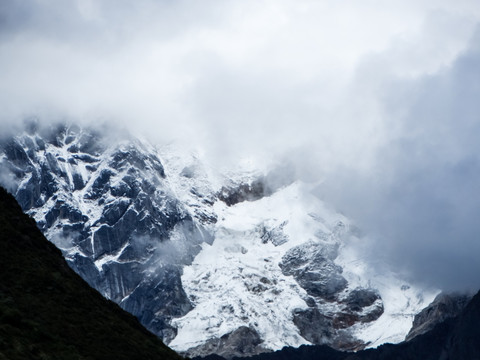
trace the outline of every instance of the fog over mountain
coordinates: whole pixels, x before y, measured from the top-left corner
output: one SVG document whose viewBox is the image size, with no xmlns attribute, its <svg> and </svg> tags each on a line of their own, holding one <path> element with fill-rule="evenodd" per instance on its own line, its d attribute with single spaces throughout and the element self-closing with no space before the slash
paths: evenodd
<svg viewBox="0 0 480 360">
<path fill-rule="evenodd" d="M 317 194 L 356 222 L 372 239 L 364 255 L 379 259 L 427 285 L 449 289 L 471 289 L 480 287 L 478 204 L 480 167 L 478 138 L 480 123 L 480 8 L 476 0 L 442 1 L 343 1 L 216 1 L 87 1 L 36 0 L 28 2 L 0 2 L 0 133 L 6 134 L 25 118 L 36 116 L 43 122 L 63 120 L 86 123 L 112 122 L 161 143 L 175 140 L 189 144 L 213 167 L 268 166 L 274 163 L 290 163 L 299 178 L 318 183 Z"/>
</svg>

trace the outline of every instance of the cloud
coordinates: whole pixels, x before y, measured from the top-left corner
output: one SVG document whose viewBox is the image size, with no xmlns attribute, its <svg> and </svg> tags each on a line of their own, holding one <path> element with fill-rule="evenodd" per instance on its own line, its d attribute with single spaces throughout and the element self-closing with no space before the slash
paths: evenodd
<svg viewBox="0 0 480 360">
<path fill-rule="evenodd" d="M 452 63 L 434 74 L 411 79 L 398 79 L 383 87 L 383 113 L 387 114 L 385 126 L 391 129 L 389 141 L 377 150 L 371 166 L 367 171 L 360 172 L 351 168 L 341 169 L 329 178 L 319 190 L 321 196 L 343 208 L 361 223 L 375 239 L 366 249 L 371 258 L 379 258 L 416 279 L 446 289 L 478 289 L 480 285 L 480 263 L 477 258 L 480 253 L 480 226 L 476 215 L 480 210 L 480 146 L 475 136 L 480 132 L 480 105 L 478 101 L 480 72 L 480 26 L 470 42 L 470 46 Z"/>
<path fill-rule="evenodd" d="M 111 121 L 162 142 L 177 138 L 202 150 L 206 160 L 219 167 L 238 163 L 244 157 L 258 164 L 287 161 L 297 165 L 296 174 L 308 180 L 323 180 L 322 195 L 383 242 L 375 244 L 379 252 L 400 254 L 394 263 L 428 275 L 434 283 L 442 283 L 436 270 L 451 248 L 458 271 L 448 264 L 441 269 L 452 273 L 450 281 L 445 273 L 443 285 L 454 284 L 457 278 L 468 279 L 461 267 L 472 262 L 468 256 L 478 249 L 473 239 L 477 167 L 475 133 L 478 121 L 477 51 L 473 37 L 480 20 L 480 9 L 476 0 L 434 0 L 378 2 L 372 1 L 247 0 L 243 1 L 141 0 L 133 2 L 119 0 L 36 1 L 0 3 L 0 130 L 3 134 L 26 116 L 37 115 L 42 121 L 68 119 L 81 122 Z M 464 251 L 469 261 L 462 262 L 460 250 Z M 432 271 L 420 268 L 428 263 Z"/>
<path fill-rule="evenodd" d="M 18 185 L 14 176 L 4 164 L 0 162 L 0 182 L 1 186 L 5 188 L 8 191 L 12 193 L 16 189 Z"/>
</svg>

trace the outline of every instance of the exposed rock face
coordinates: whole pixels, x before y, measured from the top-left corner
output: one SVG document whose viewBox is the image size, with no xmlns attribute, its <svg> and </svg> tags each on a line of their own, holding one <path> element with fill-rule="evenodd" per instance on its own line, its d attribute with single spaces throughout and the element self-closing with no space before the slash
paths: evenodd
<svg viewBox="0 0 480 360">
<path fill-rule="evenodd" d="M 415 316 L 412 328 L 406 337 L 407 342 L 415 337 L 431 330 L 438 324 L 444 321 L 448 318 L 458 316 L 468 303 L 471 297 L 463 294 L 450 294 L 440 293 L 432 303 Z"/>
<path fill-rule="evenodd" d="M 327 301 L 331 301 L 335 299 L 335 295 L 347 287 L 347 280 L 341 276 L 343 269 L 332 261 L 336 256 L 338 250 L 334 247 L 329 248 L 318 243 L 309 242 L 300 246 L 294 247 L 286 253 L 279 265 L 285 275 L 293 275 L 299 284 L 306 290 L 309 295 L 320 298 Z"/>
<path fill-rule="evenodd" d="M 348 292 L 346 296 L 342 292 L 346 289 L 348 282 L 342 275 L 342 268 L 333 262 L 338 252 L 338 246 L 327 246 L 323 244 L 311 242 L 290 249 L 284 256 L 279 265 L 285 275 L 292 275 L 297 281 L 301 287 L 305 289 L 310 296 L 310 308 L 305 310 L 299 310 L 294 313 L 294 322 L 303 337 L 313 344 L 326 344 L 342 350 L 357 350 L 364 347 L 363 343 L 342 329 L 346 329 L 358 323 L 366 323 L 376 320 L 382 315 L 384 310 L 382 300 L 378 292 L 372 289 L 358 288 Z M 336 302 L 342 305 L 326 313 L 320 313 L 316 304 Z"/>
<path fill-rule="evenodd" d="M 293 320 L 295 324 L 300 330 L 300 334 L 307 340 L 314 344 L 324 344 L 331 343 L 334 334 L 332 327 L 331 319 L 321 313 L 315 308 L 311 308 L 304 310 L 297 310 L 294 314 Z"/>
<path fill-rule="evenodd" d="M 174 196 L 167 183 L 164 168 L 154 148 L 122 134 L 116 134 L 114 145 L 99 132 L 82 130 L 78 127 L 59 125 L 48 129 L 31 127 L 29 132 L 19 137 L 7 139 L 0 144 L 0 167 L 2 171 L 11 175 L 11 189 L 24 210 L 35 217 L 41 231 L 62 250 L 71 267 L 85 279 L 89 284 L 139 318 L 146 327 L 167 341 L 175 337 L 175 329 L 169 325 L 171 318 L 181 316 L 192 308 L 182 287 L 180 278 L 183 265 L 189 263 L 200 249 L 199 244 L 213 240 L 204 227 L 213 217 L 209 214 L 201 213 L 203 220 L 190 211 Z M 104 134 L 113 130 L 105 129 Z"/>
<path fill-rule="evenodd" d="M 254 201 L 273 194 L 274 192 L 283 187 L 290 184 L 294 181 L 294 166 L 285 165 L 284 166 L 275 168 L 265 175 L 258 175 L 253 179 L 246 181 L 230 181 L 220 189 L 217 195 L 218 199 L 230 206 L 246 201 Z M 190 175 L 190 169 L 185 169 L 185 176 Z"/>
<path fill-rule="evenodd" d="M 480 328 L 478 325 L 480 322 L 480 292 L 478 292 L 467 304 L 456 319 L 455 317 L 453 330 L 449 337 L 447 344 L 449 359 L 480 359 Z"/>
<path fill-rule="evenodd" d="M 340 311 L 336 313 L 333 319 L 333 327 L 336 329 L 345 329 L 355 324 L 362 323 L 368 323 L 376 320 L 384 313 L 384 307 L 382 299 L 376 290 L 370 289 L 356 288 L 348 294 L 347 298 L 340 302 L 344 304 L 344 306 Z"/>
<path fill-rule="evenodd" d="M 254 329 L 244 326 L 234 331 L 224 335 L 219 338 L 210 339 L 203 345 L 193 348 L 184 355 L 191 356 L 191 355 L 200 356 L 206 356 L 212 354 L 216 354 L 229 359 L 233 357 L 243 357 L 261 353 L 267 350 L 261 347 L 262 340 L 259 335 Z"/>
<path fill-rule="evenodd" d="M 288 236 L 284 233 L 283 229 L 288 222 L 289 221 L 283 221 L 280 225 L 276 226 L 271 226 L 268 224 L 263 223 L 259 230 L 261 233 L 261 238 L 263 243 L 267 243 L 270 242 L 276 246 L 279 246 L 287 242 L 288 242 Z"/>
<path fill-rule="evenodd" d="M 223 201 L 229 206 L 231 206 L 244 201 L 252 201 L 257 200 L 272 193 L 272 191 L 264 181 L 264 179 L 258 179 L 249 183 L 231 184 L 231 185 L 222 187 L 218 195 L 219 200 Z"/>
</svg>

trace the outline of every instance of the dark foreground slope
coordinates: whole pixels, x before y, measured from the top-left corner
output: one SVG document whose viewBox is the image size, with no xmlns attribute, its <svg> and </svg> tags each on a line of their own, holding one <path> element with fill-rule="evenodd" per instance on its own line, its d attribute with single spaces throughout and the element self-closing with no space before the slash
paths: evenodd
<svg viewBox="0 0 480 360">
<path fill-rule="evenodd" d="M 416 337 L 410 341 L 395 345 L 387 344 L 375 349 L 366 350 L 355 353 L 340 352 L 326 346 L 303 346 L 299 348 L 286 348 L 276 352 L 263 354 L 243 359 L 258 360 L 480 360 L 480 291 L 472 299 L 458 317 L 448 319 L 434 327 L 431 331 Z M 216 356 L 208 356 L 205 360 L 220 360 L 223 358 Z"/>
<path fill-rule="evenodd" d="M 136 318 L 101 296 L 69 268 L 58 249 L 44 238 L 33 220 L 22 212 L 15 199 L 0 187 L 0 359 L 96 359 L 181 359 L 178 355 L 140 325 Z"/>
</svg>

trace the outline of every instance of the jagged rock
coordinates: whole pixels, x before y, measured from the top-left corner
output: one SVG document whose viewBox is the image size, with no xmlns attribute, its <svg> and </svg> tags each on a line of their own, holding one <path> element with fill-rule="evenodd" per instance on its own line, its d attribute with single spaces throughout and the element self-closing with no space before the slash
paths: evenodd
<svg viewBox="0 0 480 360">
<path fill-rule="evenodd" d="M 332 301 L 338 293 L 345 289 L 347 285 L 347 281 L 341 274 L 343 269 L 330 259 L 336 255 L 336 250 L 324 245 L 313 242 L 308 242 L 304 244 L 293 248 L 286 253 L 279 264 L 284 275 L 292 275 L 302 287 L 306 290 L 309 295 L 321 298 L 328 301 Z"/>
<path fill-rule="evenodd" d="M 77 173 L 73 173 L 72 176 L 73 183 L 74 187 L 74 190 L 79 190 L 83 189 L 86 184 L 81 174 Z"/>
<path fill-rule="evenodd" d="M 257 332 L 250 327 L 242 326 L 234 331 L 224 335 L 219 338 L 210 339 L 204 344 L 190 349 L 185 355 L 193 357 L 194 356 L 204 356 L 214 354 L 225 357 L 227 359 L 234 357 L 243 357 L 249 355 L 257 354 L 266 351 L 261 346 L 262 340 Z"/>
<path fill-rule="evenodd" d="M 335 334 L 332 330 L 332 326 L 331 319 L 323 315 L 315 308 L 310 308 L 306 310 L 297 310 L 293 315 L 293 321 L 299 330 L 302 337 L 314 344 L 323 344 L 330 343 Z"/>
<path fill-rule="evenodd" d="M 103 222 L 111 226 L 117 223 L 123 216 L 126 212 L 129 207 L 132 203 L 130 199 L 120 198 L 105 206 L 103 211 L 102 218 Z"/>
<path fill-rule="evenodd" d="M 257 200 L 272 193 L 272 191 L 265 183 L 263 177 L 250 183 L 246 183 L 236 184 L 230 186 L 226 186 L 222 187 L 220 191 L 217 195 L 219 200 L 223 201 L 229 206 L 231 206 L 244 201 L 252 201 Z"/>
<path fill-rule="evenodd" d="M 372 289 L 363 289 L 359 288 L 351 291 L 345 301 L 346 304 L 349 310 L 359 312 L 357 311 L 362 311 L 363 308 L 370 306 L 376 301 L 381 298 L 377 291 Z"/>
<path fill-rule="evenodd" d="M 334 326 L 337 328 L 346 328 L 359 322 L 364 323 L 370 322 L 378 319 L 384 313 L 384 306 L 380 295 L 376 289 L 368 289 L 358 288 L 351 291 L 343 302 L 345 305 L 343 311 L 335 315 L 334 322 Z"/>
<path fill-rule="evenodd" d="M 19 166 L 24 168 L 28 166 L 30 162 L 29 158 L 23 147 L 14 139 L 11 139 L 4 144 L 3 144 L 2 148 L 4 153 L 9 161 L 14 165 Z"/>
<path fill-rule="evenodd" d="M 260 228 L 262 242 L 265 243 L 270 242 L 276 246 L 279 246 L 285 243 L 289 240 L 288 236 L 284 233 L 283 229 L 288 222 L 289 221 L 283 221 L 279 226 L 270 227 L 265 224 Z"/>
<path fill-rule="evenodd" d="M 378 319 L 384 313 L 384 308 L 382 300 L 379 293 L 374 289 L 368 289 L 358 288 L 349 292 L 346 298 L 340 302 L 344 304 L 344 306 L 341 311 L 334 314 L 332 324 L 335 329 L 346 329 L 358 323 L 367 323 Z"/>
<path fill-rule="evenodd" d="M 176 335 L 176 329 L 169 324 L 171 319 L 182 315 L 191 310 L 192 306 L 181 285 L 180 272 L 180 267 L 173 265 L 167 265 L 156 270 L 155 276 L 151 278 L 143 279 L 121 304 L 124 309 L 138 316 L 142 324 L 162 338 L 167 342 L 171 341 Z"/>
<path fill-rule="evenodd" d="M 294 180 L 294 166 L 282 166 L 274 169 L 264 176 L 258 176 L 255 180 L 248 182 L 233 183 L 222 187 L 217 195 L 219 200 L 223 201 L 229 206 L 231 206 L 244 201 L 254 201 L 270 195 L 282 187 L 291 184 Z M 186 174 L 192 173 L 187 170 L 189 169 L 184 169 Z"/>
<path fill-rule="evenodd" d="M 410 332 L 406 336 L 407 341 L 411 340 L 417 336 L 425 333 L 431 330 L 438 324 L 449 318 L 457 316 L 465 307 L 472 297 L 464 294 L 450 294 L 440 293 L 432 303 L 415 316 Z"/>
</svg>

